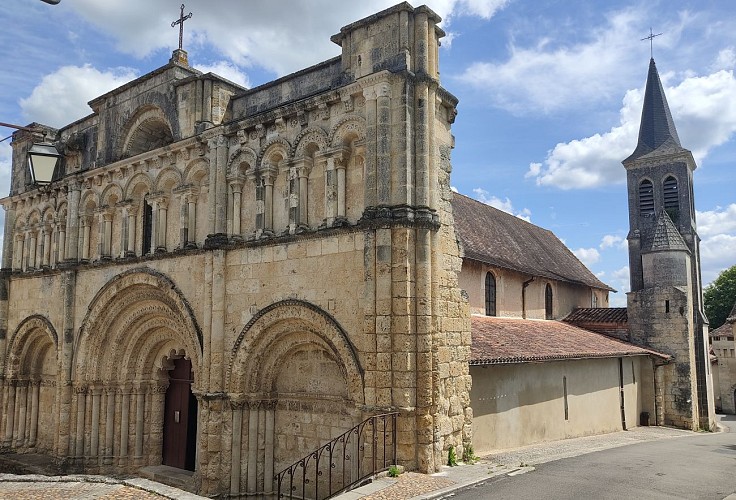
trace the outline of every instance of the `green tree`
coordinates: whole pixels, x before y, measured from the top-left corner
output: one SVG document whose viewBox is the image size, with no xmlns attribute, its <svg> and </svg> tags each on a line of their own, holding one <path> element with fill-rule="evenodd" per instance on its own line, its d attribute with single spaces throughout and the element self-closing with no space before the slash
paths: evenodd
<svg viewBox="0 0 736 500">
<path fill-rule="evenodd" d="M 736 302 L 736 264 L 726 270 L 722 271 L 714 281 L 704 289 L 704 310 L 710 322 L 709 329 L 713 330 L 724 324 Z"/>
</svg>

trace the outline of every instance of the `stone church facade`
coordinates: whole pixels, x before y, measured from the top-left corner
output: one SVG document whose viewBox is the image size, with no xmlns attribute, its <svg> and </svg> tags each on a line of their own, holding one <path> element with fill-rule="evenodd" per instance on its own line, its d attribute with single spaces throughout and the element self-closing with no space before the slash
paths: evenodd
<svg viewBox="0 0 736 500">
<path fill-rule="evenodd" d="M 470 320 L 456 277 L 462 263 L 453 227 L 449 178 L 456 98 L 440 86 L 438 69 L 439 19 L 430 9 L 403 3 L 343 28 L 332 40 L 342 47 L 342 55 L 248 91 L 211 73 L 203 74 L 188 66 L 185 51 L 177 50 L 168 64 L 90 102 L 94 113 L 58 130 L 36 124 L 64 155 L 62 169 L 47 187 L 31 184 L 25 156 L 40 134 L 23 131 L 14 133 L 11 193 L 1 201 L 6 211 L 0 302 L 0 439 L 5 450 L 48 453 L 66 470 L 124 474 L 162 463 L 193 471 L 199 494 L 264 495 L 274 490 L 273 474 L 371 415 L 398 411 L 395 433 L 399 463 L 428 473 L 440 468 L 451 445 L 460 453 L 471 438 L 469 391 Z"/>
</svg>

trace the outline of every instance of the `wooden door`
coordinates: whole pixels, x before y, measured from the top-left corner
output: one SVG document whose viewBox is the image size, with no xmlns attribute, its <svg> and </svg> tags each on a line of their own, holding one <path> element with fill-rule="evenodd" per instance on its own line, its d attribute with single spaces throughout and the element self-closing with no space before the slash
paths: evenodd
<svg viewBox="0 0 736 500">
<path fill-rule="evenodd" d="M 191 391 L 191 385 L 193 381 L 191 366 L 191 361 L 181 358 L 174 361 L 174 369 L 169 372 L 169 385 L 165 397 L 163 441 L 163 464 L 182 469 L 194 470 L 194 461 L 196 441 L 196 400 Z"/>
</svg>

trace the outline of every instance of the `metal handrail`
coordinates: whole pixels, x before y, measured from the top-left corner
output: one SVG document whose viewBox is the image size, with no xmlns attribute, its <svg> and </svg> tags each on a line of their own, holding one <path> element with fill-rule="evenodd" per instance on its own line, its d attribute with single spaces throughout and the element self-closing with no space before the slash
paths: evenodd
<svg viewBox="0 0 736 500">
<path fill-rule="evenodd" d="M 371 416 L 344 433 L 298 460 L 275 475 L 274 479 L 277 483 L 277 498 L 312 498 L 319 500 L 327 499 L 352 488 L 369 477 L 386 470 L 397 461 L 397 421 L 398 411 Z M 340 477 L 334 477 L 333 471 L 338 465 L 336 459 L 341 461 Z M 361 470 L 366 467 L 365 452 L 370 452 L 371 460 L 367 469 Z M 286 486 L 285 481 L 288 475 L 288 492 L 281 492 Z M 325 487 L 320 497 L 320 479 Z M 379 451 L 379 430 L 382 438 L 382 445 Z M 301 496 L 295 496 L 301 482 Z M 377 458 L 380 451 L 382 455 L 380 462 Z M 366 431 L 369 426 L 370 435 L 366 436 Z M 327 457 L 328 463 L 323 462 Z M 313 492 L 314 496 L 307 496 Z"/>
</svg>

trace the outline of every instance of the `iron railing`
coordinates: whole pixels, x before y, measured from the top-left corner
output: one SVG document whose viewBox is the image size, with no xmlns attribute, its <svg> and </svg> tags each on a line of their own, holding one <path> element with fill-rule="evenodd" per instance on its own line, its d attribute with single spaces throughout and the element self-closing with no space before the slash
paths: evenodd
<svg viewBox="0 0 736 500">
<path fill-rule="evenodd" d="M 321 500 L 326 499 L 353 488 L 367 478 L 390 468 L 397 460 L 397 420 L 398 412 L 393 412 L 371 416 L 346 432 L 297 461 L 274 476 L 277 486 L 277 498 L 292 498 Z"/>
</svg>

